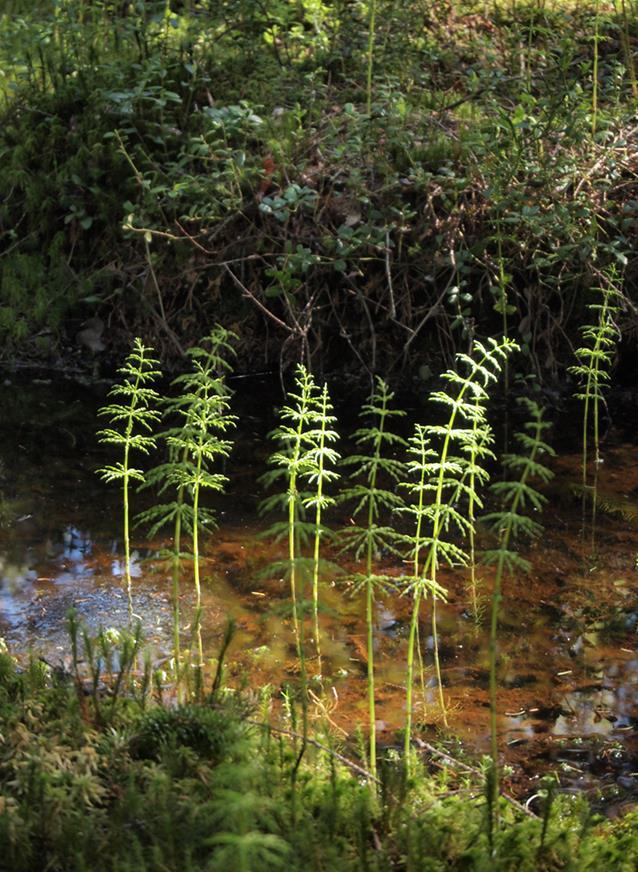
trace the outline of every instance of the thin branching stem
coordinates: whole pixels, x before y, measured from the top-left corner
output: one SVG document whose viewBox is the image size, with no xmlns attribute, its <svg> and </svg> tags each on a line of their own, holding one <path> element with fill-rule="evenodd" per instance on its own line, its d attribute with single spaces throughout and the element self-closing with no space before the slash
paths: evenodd
<svg viewBox="0 0 638 872">
<path fill-rule="evenodd" d="M 341 499 L 353 503 L 352 524 L 344 532 L 345 547 L 355 551 L 355 558 L 364 560 L 364 571 L 353 576 L 355 590 L 365 589 L 368 718 L 369 724 L 369 764 L 372 774 L 376 772 L 375 651 L 375 621 L 374 608 L 376 591 L 391 586 L 391 578 L 375 571 L 374 564 L 375 557 L 382 549 L 396 552 L 399 538 L 394 529 L 379 523 L 381 512 L 389 513 L 403 506 L 403 500 L 392 490 L 383 486 L 382 476 L 390 485 L 395 485 L 402 477 L 404 464 L 386 455 L 391 449 L 405 446 L 404 440 L 389 429 L 387 420 L 405 413 L 390 406 L 394 396 L 381 378 L 377 377 L 370 401 L 363 406 L 360 416 L 369 423 L 355 432 L 355 441 L 361 452 L 345 459 L 343 464 L 351 467 L 351 480 L 355 483 L 343 492 Z M 365 526 L 358 525 L 355 520 L 363 514 Z"/>
</svg>

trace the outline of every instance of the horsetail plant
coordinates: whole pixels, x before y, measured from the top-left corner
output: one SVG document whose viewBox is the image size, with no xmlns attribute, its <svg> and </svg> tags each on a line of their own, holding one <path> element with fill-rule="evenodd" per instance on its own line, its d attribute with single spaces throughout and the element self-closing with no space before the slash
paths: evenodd
<svg viewBox="0 0 638 872">
<path fill-rule="evenodd" d="M 419 618 L 421 603 L 427 594 L 445 599 L 448 595 L 444 588 L 421 578 L 421 561 L 422 553 L 429 543 L 426 537 L 426 532 L 429 515 L 427 506 L 432 468 L 432 462 L 437 453 L 430 447 L 426 428 L 423 424 L 416 424 L 414 433 L 408 440 L 407 446 L 408 460 L 406 466 L 406 471 L 410 477 L 400 483 L 409 493 L 408 504 L 398 510 L 414 517 L 414 533 L 405 536 L 404 541 L 410 546 L 406 557 L 412 565 L 412 574 L 402 576 L 403 583 L 409 585 L 408 590 L 412 590 L 413 602 L 408 641 L 406 695 L 406 722 L 404 744 L 406 766 L 409 770 L 409 760 L 413 707 L 414 653 L 417 642 Z"/>
<path fill-rule="evenodd" d="M 475 534 L 476 509 L 483 509 L 483 504 L 479 489 L 488 482 L 489 476 L 483 465 L 486 460 L 495 460 L 496 456 L 490 447 L 494 440 L 492 429 L 485 419 L 481 405 L 481 399 L 478 395 L 475 399 L 476 410 L 472 425 L 474 432 L 467 445 L 462 447 L 467 453 L 467 467 L 465 471 L 468 483 L 467 500 L 467 515 L 469 523 L 468 534 L 468 550 L 470 577 L 470 590 L 472 614 L 475 622 L 478 626 L 481 610 L 479 603 Z"/>
<path fill-rule="evenodd" d="M 219 334 L 211 338 L 214 351 L 212 358 L 206 351 L 197 348 L 192 355 L 192 371 L 175 380 L 182 392 L 175 412 L 181 417 L 181 426 L 167 436 L 166 442 L 179 458 L 167 480 L 190 498 L 192 552 L 195 593 L 195 614 L 193 624 L 193 636 L 197 649 L 197 681 L 202 682 L 203 652 L 201 634 L 201 595 L 199 535 L 203 522 L 214 522 L 211 513 L 200 504 L 203 490 L 222 493 L 228 480 L 225 474 L 210 471 L 214 462 L 228 458 L 233 444 L 222 436 L 235 424 L 236 419 L 229 411 L 229 392 L 225 383 L 225 373 L 215 374 L 214 365 L 221 357 L 220 348 L 230 349 L 226 337 Z"/>
<path fill-rule="evenodd" d="M 129 498 L 131 482 L 144 482 L 144 471 L 131 465 L 131 452 L 136 451 L 147 454 L 156 446 L 155 438 L 150 434 L 153 426 L 160 420 L 160 412 L 153 407 L 159 400 L 159 393 L 148 385 L 159 377 L 158 361 L 152 357 L 153 349 L 144 345 L 138 336 L 134 341 L 132 350 L 118 371 L 124 378 L 109 391 L 109 397 L 122 398 L 122 402 L 116 402 L 103 407 L 98 411 L 99 415 L 108 416 L 112 427 L 98 431 L 98 438 L 101 443 L 116 445 L 122 449 L 123 459 L 113 464 L 101 468 L 97 471 L 105 482 L 121 482 L 122 489 L 123 511 L 124 572 L 126 581 L 129 617 L 133 615 L 130 557 L 130 537 Z"/>
<path fill-rule="evenodd" d="M 620 334 L 614 320 L 619 310 L 619 293 L 616 273 L 613 269 L 608 275 L 608 285 L 597 289 L 602 295 L 600 302 L 591 304 L 587 307 L 593 315 L 593 323 L 584 326 L 581 330 L 585 344 L 574 352 L 580 363 L 569 368 L 569 372 L 580 378 L 581 387 L 574 396 L 583 402 L 581 479 L 583 494 L 583 526 L 585 523 L 585 495 L 590 492 L 592 499 L 592 545 L 594 544 L 596 515 L 598 470 L 601 462 L 600 451 L 600 405 L 604 400 L 604 391 L 609 383 L 612 357 Z M 593 431 L 594 469 L 591 486 L 589 482 L 589 431 Z"/>
<path fill-rule="evenodd" d="M 442 376 L 456 391 L 437 391 L 430 395 L 430 401 L 445 407 L 450 415 L 444 425 L 418 425 L 412 444 L 416 452 L 416 462 L 410 470 L 418 474 L 416 524 L 416 534 L 407 537 L 413 564 L 413 573 L 405 579 L 405 592 L 413 596 L 411 631 L 408 645 L 405 749 L 406 765 L 409 770 L 412 706 L 413 663 L 420 605 L 429 592 L 432 597 L 432 629 L 435 668 L 443 721 L 447 723 L 439 656 L 436 607 L 437 600 L 445 598 L 445 590 L 438 581 L 438 572 L 441 562 L 452 565 L 467 565 L 469 558 L 467 553 L 452 537 L 454 533 L 462 539 L 468 536 L 472 524 L 461 508 L 461 498 L 477 499 L 476 485 L 485 481 L 486 473 L 467 477 L 471 466 L 478 466 L 485 423 L 485 405 L 489 397 L 488 388 L 495 381 L 510 353 L 519 347 L 504 336 L 499 343 L 491 338 L 486 346 L 475 339 L 473 346 L 473 357 L 463 354 L 457 355 L 457 364 L 466 370 L 465 376 L 451 369 Z M 432 443 L 440 443 L 439 451 L 433 454 Z M 415 489 L 413 483 L 408 482 L 406 487 Z M 420 556 L 422 551 L 426 552 L 423 562 Z M 428 493 L 432 498 L 426 502 Z"/>
<path fill-rule="evenodd" d="M 312 577 L 312 596 L 315 645 L 318 663 L 318 675 L 322 673 L 319 616 L 320 541 L 327 531 L 323 524 L 323 512 L 337 501 L 325 492 L 325 485 L 337 481 L 341 475 L 333 468 L 341 457 L 331 444 L 338 440 L 339 435 L 333 428 L 337 418 L 332 414 L 333 408 L 326 383 L 317 401 L 317 409 L 315 429 L 307 434 L 308 439 L 314 438 L 315 443 L 308 453 L 308 470 L 302 473 L 307 477 L 308 483 L 314 487 L 314 493 L 302 500 L 304 509 L 315 509 L 313 538 Z"/>
<path fill-rule="evenodd" d="M 484 553 L 485 562 L 495 566 L 492 599 L 489 644 L 490 731 L 491 741 L 491 763 L 487 785 L 488 805 L 488 835 L 493 846 L 495 828 L 498 824 L 499 777 L 497 719 L 497 636 L 503 577 L 506 571 L 511 574 L 516 570 L 528 572 L 531 565 L 515 551 L 515 541 L 523 536 L 529 539 L 537 538 L 542 532 L 542 526 L 524 513 L 526 509 L 542 511 L 547 499 L 529 483 L 534 479 L 547 483 L 554 474 L 538 460 L 542 455 L 553 456 L 555 451 L 543 440 L 544 433 L 551 425 L 543 419 L 543 410 L 533 400 L 522 398 L 518 401 L 525 405 L 531 417 L 515 438 L 524 453 L 504 455 L 502 462 L 505 469 L 518 477 L 513 480 L 497 481 L 489 489 L 501 501 L 502 509 L 485 515 L 483 519 L 497 536 L 497 547 Z"/>
<path fill-rule="evenodd" d="M 189 447 L 180 447 L 171 439 L 183 434 L 185 422 L 185 408 L 192 403 L 193 394 L 207 390 L 229 399 L 231 393 L 226 383 L 226 377 L 232 368 L 229 358 L 234 355 L 233 341 L 235 334 L 219 325 L 215 325 L 210 334 L 196 347 L 187 352 L 193 371 L 178 377 L 172 384 L 179 389 L 178 395 L 165 401 L 164 419 L 178 418 L 177 425 L 169 428 L 160 435 L 167 445 L 169 459 L 148 472 L 144 486 L 156 486 L 160 495 L 169 490 L 174 490 L 173 500 L 155 505 L 138 517 L 138 523 L 150 523 L 149 536 L 154 536 L 161 528 L 173 524 L 173 546 L 169 552 L 171 563 L 173 609 L 173 640 L 175 671 L 179 695 L 181 695 L 180 604 L 180 586 L 181 562 L 186 555 L 182 553 L 182 538 L 184 531 L 192 537 L 194 528 L 194 512 L 192 503 L 186 499 L 186 485 L 179 473 L 180 467 L 187 463 L 189 456 Z M 214 512 L 198 504 L 198 524 L 201 529 L 214 529 L 216 522 Z M 197 363 L 202 367 L 198 373 Z"/>
<path fill-rule="evenodd" d="M 302 519 L 304 494 L 299 490 L 304 478 L 316 471 L 315 462 L 317 414 L 317 387 L 313 377 L 303 364 L 299 364 L 296 370 L 294 387 L 287 395 L 288 404 L 280 410 L 281 423 L 271 432 L 270 437 L 279 444 L 279 449 L 270 457 L 270 463 L 274 468 L 261 478 L 268 487 L 284 475 L 286 482 L 285 494 L 276 494 L 263 501 L 261 508 L 264 513 L 284 503 L 286 510 L 286 522 L 273 525 L 268 532 L 278 536 L 283 534 L 287 540 L 287 566 L 290 582 L 293 625 L 296 647 L 303 675 L 305 672 L 305 660 L 301 635 L 302 625 L 300 621 L 298 602 L 298 569 L 301 563 L 300 542 L 313 528 Z"/>
<path fill-rule="evenodd" d="M 342 492 L 340 499 L 355 503 L 351 515 L 354 524 L 344 531 L 345 548 L 353 550 L 355 559 L 364 561 L 364 570 L 353 577 L 354 589 L 364 588 L 366 600 L 368 717 L 369 721 L 369 770 L 376 777 L 376 728 L 374 650 L 374 602 L 376 592 L 391 585 L 393 578 L 375 571 L 373 563 L 383 549 L 396 552 L 399 537 L 394 528 L 380 523 L 382 512 L 390 513 L 402 507 L 404 502 L 399 494 L 382 486 L 382 477 L 392 484 L 398 483 L 404 475 L 404 465 L 401 461 L 385 456 L 385 452 L 406 445 L 405 440 L 388 429 L 389 418 L 404 416 L 404 411 L 389 407 L 394 397 L 383 378 L 377 377 L 370 401 L 362 407 L 361 416 L 371 422 L 354 433 L 355 444 L 367 452 L 349 456 L 342 461 L 342 465 L 351 467 L 350 477 L 355 483 Z M 355 522 L 361 516 L 366 523 L 362 526 Z"/>
</svg>

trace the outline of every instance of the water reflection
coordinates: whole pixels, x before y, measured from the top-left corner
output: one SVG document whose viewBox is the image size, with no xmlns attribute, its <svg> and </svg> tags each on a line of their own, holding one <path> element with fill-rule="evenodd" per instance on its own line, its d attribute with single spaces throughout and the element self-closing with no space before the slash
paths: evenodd
<svg viewBox="0 0 638 872">
<path fill-rule="evenodd" d="M 131 578 L 140 578 L 142 575 L 142 567 L 140 561 L 140 556 L 137 551 L 133 551 L 130 556 L 129 565 L 129 569 Z M 115 556 L 111 563 L 111 574 L 116 577 L 121 577 L 125 575 L 125 560 Z M 113 549 L 115 550 L 116 544 L 114 543 Z"/>
<path fill-rule="evenodd" d="M 27 617 L 34 595 L 34 585 L 37 578 L 37 572 L 29 567 L 28 561 L 20 563 L 14 562 L 6 555 L 0 554 L 0 614 L 13 626 L 17 626 Z"/>
</svg>

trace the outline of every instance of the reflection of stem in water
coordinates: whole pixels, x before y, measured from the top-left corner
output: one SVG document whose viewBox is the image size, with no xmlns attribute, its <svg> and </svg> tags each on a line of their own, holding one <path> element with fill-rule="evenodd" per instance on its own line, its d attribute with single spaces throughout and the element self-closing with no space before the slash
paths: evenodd
<svg viewBox="0 0 638 872">
<path fill-rule="evenodd" d="M 599 462 L 597 459 L 594 467 L 593 482 L 591 492 L 591 499 L 592 503 L 591 508 L 591 530 L 590 545 L 592 555 L 594 555 L 596 547 L 596 534 L 597 512 L 597 488 L 599 469 Z"/>
<path fill-rule="evenodd" d="M 413 681 L 413 662 L 418 626 L 418 620 L 421 598 L 421 587 L 415 589 L 408 642 L 407 663 L 406 702 L 406 719 L 404 743 L 404 751 L 406 766 L 409 766 L 412 717 L 413 705 L 412 701 Z"/>
<path fill-rule="evenodd" d="M 447 715 L 443 691 L 443 685 L 441 672 L 438 639 L 437 622 L 436 603 L 437 599 L 435 595 L 432 598 L 432 629 L 434 653 L 434 660 L 437 683 L 440 708 L 443 718 L 443 722 L 446 727 L 448 726 Z"/>
<path fill-rule="evenodd" d="M 423 659 L 420 636 L 420 629 L 417 621 L 416 632 L 416 647 L 419 669 L 423 708 L 425 712 L 427 704 L 425 678 L 425 669 Z"/>
<path fill-rule="evenodd" d="M 181 486 L 178 491 L 177 499 L 178 507 L 175 518 L 174 537 L 174 552 L 172 562 L 172 589 L 173 611 L 173 637 L 175 669 L 175 674 L 178 703 L 183 703 L 183 695 L 181 683 L 181 661 L 180 638 L 180 579 L 181 557 L 181 542 L 182 508 L 184 500 L 184 486 Z M 183 453 L 185 461 L 187 453 L 185 449 Z"/>
<path fill-rule="evenodd" d="M 201 618 L 202 614 L 199 557 L 199 487 L 197 483 L 193 489 L 193 526 L 192 537 L 195 592 L 196 596 L 193 632 L 197 646 L 196 683 L 196 693 L 199 697 L 202 687 L 204 662 L 201 632 Z M 200 451 L 196 463 L 196 479 L 200 479 L 202 468 L 202 455 Z"/>
</svg>

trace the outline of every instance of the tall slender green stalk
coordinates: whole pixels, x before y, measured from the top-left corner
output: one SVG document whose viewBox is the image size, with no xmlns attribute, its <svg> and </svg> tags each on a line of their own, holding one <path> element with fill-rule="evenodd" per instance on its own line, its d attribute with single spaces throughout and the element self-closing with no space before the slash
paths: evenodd
<svg viewBox="0 0 638 872">
<path fill-rule="evenodd" d="M 333 408 L 325 383 L 317 402 L 317 412 L 314 437 L 315 445 L 308 453 L 309 471 L 304 472 L 309 484 L 314 487 L 314 493 L 303 500 L 304 509 L 315 509 L 313 553 L 312 562 L 312 594 L 315 648 L 318 662 L 318 675 L 322 674 L 319 613 L 320 542 L 326 532 L 323 523 L 323 512 L 335 503 L 335 498 L 325 493 L 325 485 L 335 482 L 340 478 L 340 474 L 333 468 L 341 457 L 329 443 L 337 442 L 339 435 L 333 428 L 337 418 L 332 414 Z"/>
<path fill-rule="evenodd" d="M 534 401 L 524 398 L 520 401 L 526 406 L 531 418 L 525 425 L 525 430 L 515 436 L 524 454 L 505 454 L 502 462 L 506 470 L 518 476 L 516 480 L 506 480 L 493 483 L 490 489 L 502 503 L 502 508 L 483 517 L 498 537 L 496 548 L 485 552 L 485 562 L 496 565 L 492 598 L 489 644 L 491 766 L 488 780 L 489 834 L 492 847 L 494 843 L 494 832 L 499 820 L 498 802 L 500 790 L 497 719 L 497 634 L 504 572 L 529 571 L 531 565 L 514 550 L 514 544 L 519 537 L 536 538 L 542 533 L 542 526 L 523 513 L 527 508 L 541 512 L 547 500 L 529 482 L 534 479 L 546 483 L 553 475 L 538 459 L 543 455 L 553 456 L 554 452 L 543 440 L 544 433 L 551 425 L 543 420 L 543 411 Z"/>
<path fill-rule="evenodd" d="M 388 430 L 389 418 L 404 416 L 404 411 L 389 407 L 394 397 L 383 379 L 377 377 L 371 400 L 361 408 L 361 416 L 371 422 L 369 426 L 358 429 L 354 435 L 355 444 L 368 452 L 349 456 L 343 460 L 343 465 L 351 467 L 350 478 L 356 483 L 342 492 L 341 499 L 355 503 L 351 515 L 354 521 L 361 516 L 366 520 L 364 526 L 355 523 L 343 532 L 345 547 L 354 551 L 355 559 L 364 561 L 364 570 L 354 576 L 355 590 L 364 586 L 366 601 L 367 653 L 367 679 L 369 734 L 369 770 L 376 777 L 376 732 L 374 642 L 374 602 L 376 592 L 392 583 L 391 577 L 375 572 L 374 561 L 382 550 L 397 551 L 399 536 L 392 526 L 380 524 L 381 513 L 395 511 L 403 506 L 403 500 L 397 493 L 382 486 L 382 478 L 393 484 L 399 483 L 404 473 L 404 465 L 401 461 L 385 456 L 385 452 L 405 446 L 405 440 Z"/>
<path fill-rule="evenodd" d="M 131 574 L 130 567 L 130 485 L 131 481 L 144 482 L 144 471 L 130 465 L 131 451 L 138 451 L 147 455 L 155 445 L 155 438 L 149 435 L 153 426 L 160 418 L 160 413 L 152 406 L 160 399 L 157 391 L 147 386 L 159 377 L 158 361 L 151 356 L 153 349 L 145 346 L 140 338 L 135 338 L 133 349 L 118 372 L 123 376 L 122 383 L 114 385 L 108 396 L 122 398 L 122 402 L 110 404 L 100 409 L 98 414 L 109 417 L 112 427 L 101 430 L 97 434 L 100 442 L 119 446 L 123 453 L 123 459 L 112 465 L 108 465 L 97 471 L 105 482 L 119 481 L 122 487 L 123 515 L 124 571 L 126 581 L 129 615 L 133 615 Z"/>
<path fill-rule="evenodd" d="M 595 20 L 594 35 L 594 53 L 592 73 L 592 111 L 591 126 L 592 136 L 595 136 L 597 130 L 598 114 L 598 86 L 599 64 L 600 19 L 600 0 L 596 0 L 594 11 Z"/>
<path fill-rule="evenodd" d="M 432 469 L 432 463 L 437 454 L 430 446 L 427 429 L 424 425 L 416 424 L 414 433 L 408 440 L 408 452 L 407 472 L 414 480 L 407 479 L 400 484 L 408 490 L 410 496 L 407 505 L 399 510 L 414 516 L 414 533 L 406 538 L 409 545 L 409 550 L 406 556 L 412 564 L 412 574 L 403 579 L 413 584 L 413 603 L 408 640 L 406 694 L 406 721 L 404 743 L 406 765 L 409 769 L 410 747 L 413 709 L 414 655 L 418 637 L 418 626 L 421 603 L 427 594 L 446 599 L 447 591 L 439 585 L 433 586 L 429 580 L 422 581 L 421 556 L 428 544 L 425 533 L 429 519 L 429 514 L 427 509 Z"/>
<path fill-rule="evenodd" d="M 452 390 L 434 392 L 429 399 L 448 410 L 448 421 L 442 425 L 424 425 L 416 430 L 417 448 L 423 452 L 418 460 L 420 512 L 417 516 L 417 530 L 413 536 L 407 537 L 414 563 L 414 574 L 406 578 L 406 592 L 413 595 L 412 623 L 408 645 L 405 753 L 408 768 L 411 731 L 414 648 L 421 599 L 429 593 L 432 597 L 432 631 L 434 646 L 434 661 L 442 716 L 447 723 L 439 655 L 436 608 L 437 600 L 444 597 L 445 592 L 438 580 L 438 571 L 441 561 L 451 565 L 467 565 L 469 558 L 465 550 L 451 537 L 455 534 L 463 538 L 468 535 L 471 524 L 460 505 L 459 499 L 471 496 L 470 482 L 484 481 L 486 476 L 468 478 L 469 457 L 476 465 L 479 455 L 478 447 L 471 448 L 482 432 L 489 385 L 496 381 L 509 354 L 519 346 L 504 336 L 500 343 L 491 339 L 484 345 L 476 340 L 473 344 L 473 357 L 463 354 L 457 355 L 457 364 L 467 372 L 463 375 L 451 369 L 442 376 L 452 386 Z M 431 443 L 438 443 L 440 447 L 433 457 Z M 425 548 L 426 558 L 419 564 L 419 554 Z M 431 501 L 425 502 L 425 494 L 431 495 Z"/>
<path fill-rule="evenodd" d="M 171 566 L 171 587 L 173 634 L 173 669 L 177 691 L 178 702 L 183 702 L 180 627 L 180 594 L 181 564 L 185 556 L 182 552 L 182 532 L 192 530 L 192 514 L 191 507 L 185 499 L 185 488 L 182 484 L 176 490 L 174 499 L 167 503 L 156 504 L 138 516 L 137 523 L 151 523 L 148 533 L 149 538 L 155 536 L 163 526 L 173 524 L 173 537 L 172 546 L 167 553 Z M 168 451 L 168 460 L 150 470 L 146 478 L 145 487 L 155 486 L 160 496 L 169 488 L 169 476 L 179 463 L 184 463 L 187 459 L 187 452 L 182 450 L 181 455 L 172 446 Z M 175 399 L 166 401 L 164 413 L 166 417 L 174 408 Z M 160 435 L 165 439 L 173 431 L 169 430 Z"/>
<path fill-rule="evenodd" d="M 502 215 L 497 215 L 496 220 L 497 264 L 496 286 L 493 290 L 495 298 L 494 311 L 501 315 L 501 333 L 504 338 L 508 338 L 510 333 L 509 328 L 509 316 L 515 314 L 516 306 L 511 302 L 508 289 L 513 277 L 507 272 L 505 258 L 503 252 L 503 243 L 504 239 L 502 219 Z M 509 434 L 509 405 L 507 401 L 510 391 L 510 383 L 509 362 L 506 358 L 503 364 L 503 389 L 506 401 L 502 424 L 502 440 L 503 450 L 508 450 Z"/>
<path fill-rule="evenodd" d="M 627 9 L 627 4 L 626 0 L 621 0 L 622 27 L 620 33 L 621 42 L 622 44 L 626 70 L 628 74 L 633 97 L 635 102 L 638 102 L 638 81 L 636 73 L 636 67 L 630 37 L 630 18 Z"/>
<path fill-rule="evenodd" d="M 487 483 L 489 477 L 483 465 L 487 459 L 495 460 L 495 455 L 490 446 L 494 443 L 493 431 L 477 408 L 472 424 L 474 431 L 473 437 L 464 448 L 468 455 L 468 465 L 465 471 L 468 483 L 467 503 L 468 507 L 467 514 L 469 523 L 468 538 L 468 549 L 470 576 L 470 589 L 472 613 L 475 623 L 479 623 L 481 609 L 479 605 L 475 533 L 476 511 L 483 508 L 483 504 L 479 489 Z M 479 406 L 481 401 L 477 395 L 475 402 Z"/>
<path fill-rule="evenodd" d="M 372 100 L 373 67 L 374 65 L 374 50 L 376 31 L 376 0 L 369 0 L 368 36 L 367 49 L 366 97 L 366 110 L 369 118 L 371 114 Z"/>
</svg>

